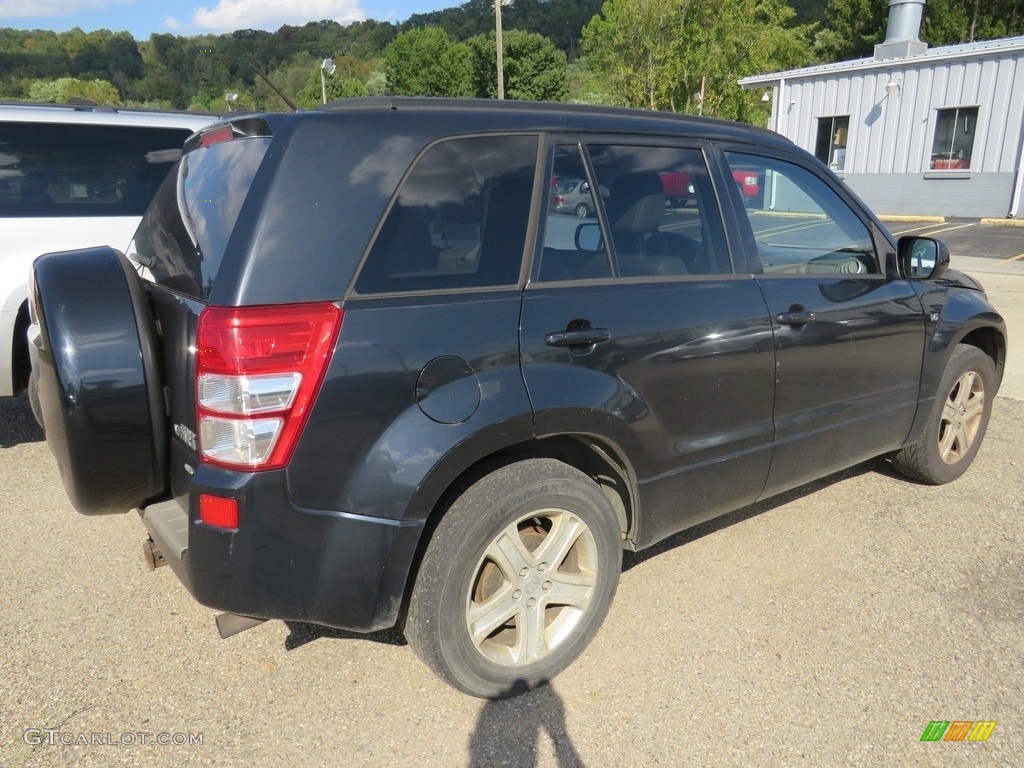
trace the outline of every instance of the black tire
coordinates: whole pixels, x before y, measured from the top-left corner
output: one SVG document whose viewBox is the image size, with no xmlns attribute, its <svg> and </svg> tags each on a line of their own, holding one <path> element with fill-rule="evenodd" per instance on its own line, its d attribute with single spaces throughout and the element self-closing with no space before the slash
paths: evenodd
<svg viewBox="0 0 1024 768">
<path fill-rule="evenodd" d="M 993 360 L 979 349 L 970 345 L 960 344 L 954 349 L 941 379 L 925 431 L 918 442 L 907 446 L 892 456 L 892 464 L 901 474 L 924 483 L 937 485 L 947 483 L 960 477 L 971 465 L 981 445 L 989 420 L 995 392 L 995 372 Z"/>
<path fill-rule="evenodd" d="M 574 212 L 576 216 L 580 218 L 584 218 L 588 216 L 590 211 L 588 206 L 584 203 L 580 203 L 575 207 Z"/>
<path fill-rule="evenodd" d="M 622 557 L 620 530 L 614 510 L 596 483 L 576 469 L 555 460 L 537 459 L 510 464 L 485 476 L 458 497 L 438 525 L 427 548 L 412 592 L 404 630 L 411 648 L 430 669 L 449 684 L 476 697 L 499 698 L 519 694 L 548 681 L 571 664 L 591 642 L 607 614 L 618 583 Z M 480 626 L 475 640 L 469 626 L 474 619 Z"/>
</svg>

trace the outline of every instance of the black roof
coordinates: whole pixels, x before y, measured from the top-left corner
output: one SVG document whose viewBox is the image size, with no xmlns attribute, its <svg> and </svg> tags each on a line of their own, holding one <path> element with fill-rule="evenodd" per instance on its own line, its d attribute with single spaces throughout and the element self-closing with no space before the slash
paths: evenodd
<svg viewBox="0 0 1024 768">
<path fill-rule="evenodd" d="M 533 102 L 510 100 L 434 98 L 426 97 L 370 97 L 341 99 L 318 108 L 318 113 L 391 112 L 415 112 L 425 115 L 441 116 L 447 113 L 457 113 L 467 130 L 474 130 L 476 121 L 493 129 L 494 123 L 502 123 L 508 128 L 544 130 L 568 130 L 582 132 L 642 133 L 673 136 L 683 135 L 792 146 L 789 140 L 769 130 L 738 122 L 690 115 L 616 107 L 548 102 Z"/>
</svg>

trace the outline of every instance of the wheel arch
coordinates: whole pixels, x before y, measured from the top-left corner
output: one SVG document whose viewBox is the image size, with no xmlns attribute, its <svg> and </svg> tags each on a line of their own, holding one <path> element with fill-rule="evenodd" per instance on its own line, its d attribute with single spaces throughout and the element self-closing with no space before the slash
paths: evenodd
<svg viewBox="0 0 1024 768">
<path fill-rule="evenodd" d="M 1007 351 L 1005 334 L 995 327 L 990 325 L 986 325 L 971 330 L 955 343 L 967 344 L 978 348 L 993 360 L 996 371 L 997 381 L 1001 381 L 1004 369 Z"/>
<path fill-rule="evenodd" d="M 430 509 L 403 587 L 398 620 L 403 623 L 412 589 L 418 576 L 423 557 L 437 527 L 455 500 L 467 489 L 484 476 L 502 467 L 519 461 L 544 458 L 558 460 L 581 471 L 597 483 L 615 511 L 624 548 L 634 550 L 637 525 L 638 498 L 636 477 L 631 464 L 619 447 L 595 436 L 583 434 L 564 434 L 541 438 L 536 438 L 504 447 L 475 461 L 456 475 Z"/>
<path fill-rule="evenodd" d="M 930 402 L 934 396 L 942 376 L 957 345 L 964 344 L 976 347 L 993 360 L 995 370 L 997 391 L 1004 372 L 1007 349 L 1005 320 L 994 311 L 976 314 L 957 323 L 950 322 L 940 324 L 926 352 L 922 372 L 919 405 L 911 430 L 905 442 L 906 446 L 919 440 L 926 425 Z"/>
</svg>

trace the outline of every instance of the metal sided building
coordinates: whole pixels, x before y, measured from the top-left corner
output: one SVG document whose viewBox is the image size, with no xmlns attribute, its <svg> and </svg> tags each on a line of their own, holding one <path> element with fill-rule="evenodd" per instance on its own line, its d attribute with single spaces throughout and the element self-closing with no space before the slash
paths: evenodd
<svg viewBox="0 0 1024 768">
<path fill-rule="evenodd" d="M 749 77 L 739 81 L 744 88 L 765 89 L 765 100 L 772 99 L 770 127 L 820 158 L 875 210 L 884 214 L 929 215 L 1002 218 L 1024 215 L 1021 198 L 1024 179 L 1024 37 L 929 49 L 917 38 L 925 0 L 891 0 L 886 42 L 876 46 L 874 57 Z"/>
</svg>

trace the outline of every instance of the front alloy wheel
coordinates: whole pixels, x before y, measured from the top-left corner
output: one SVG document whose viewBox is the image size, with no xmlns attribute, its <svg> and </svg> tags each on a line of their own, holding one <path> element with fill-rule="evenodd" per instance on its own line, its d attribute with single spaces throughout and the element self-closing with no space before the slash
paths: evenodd
<svg viewBox="0 0 1024 768">
<path fill-rule="evenodd" d="M 956 382 L 946 398 L 940 421 L 938 433 L 938 449 L 941 460 L 948 465 L 954 465 L 965 457 L 974 444 L 986 413 L 986 400 L 984 379 L 977 371 L 967 370 Z"/>
<path fill-rule="evenodd" d="M 995 366 L 993 360 L 977 347 L 965 344 L 958 344 L 951 355 L 939 384 L 928 422 L 919 440 L 903 448 L 891 457 L 894 468 L 902 474 L 927 484 L 943 484 L 959 478 L 972 463 L 979 449 L 989 421 L 996 384 Z"/>
</svg>

